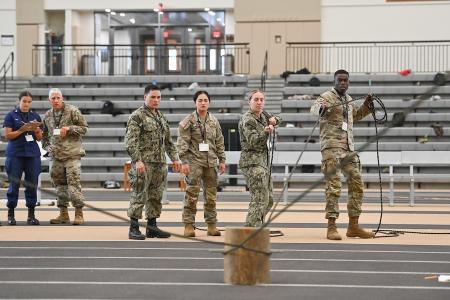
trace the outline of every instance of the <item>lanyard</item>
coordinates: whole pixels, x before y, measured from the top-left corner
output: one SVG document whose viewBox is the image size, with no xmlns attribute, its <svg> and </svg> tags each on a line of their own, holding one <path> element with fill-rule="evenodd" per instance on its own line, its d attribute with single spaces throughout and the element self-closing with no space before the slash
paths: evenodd
<svg viewBox="0 0 450 300">
<path fill-rule="evenodd" d="M 341 102 L 342 106 L 343 115 L 343 119 L 347 124 L 348 122 L 348 104 L 349 106 L 346 95 L 344 93 L 344 98 L 346 99 L 342 99 L 341 95 L 336 91 L 335 95 L 336 95 Z"/>
<path fill-rule="evenodd" d="M 19 108 L 17 111 L 20 117 L 22 123 L 25 124 L 29 122 L 29 112 L 27 112 L 23 113 Z M 28 130 L 26 134 L 28 135 Z"/>
<path fill-rule="evenodd" d="M 60 123 L 63 115 L 64 113 L 65 107 L 64 107 L 60 114 L 58 120 L 54 111 L 55 110 L 52 110 L 54 122 L 57 129 L 58 128 L 60 127 Z"/>
<path fill-rule="evenodd" d="M 19 114 L 22 122 L 24 123 L 28 123 L 29 121 L 29 112 L 24 113 L 19 110 Z"/>
<path fill-rule="evenodd" d="M 209 113 L 206 114 L 205 121 L 204 123 L 201 122 L 200 117 L 197 111 L 196 112 L 197 118 L 197 122 L 199 125 L 199 126 L 201 133 L 203 142 L 207 141 L 206 140 L 206 124 L 208 117 Z"/>
<path fill-rule="evenodd" d="M 255 117 L 256 121 L 265 127 L 267 124 L 264 123 L 263 116 L 265 114 L 260 114 L 262 115 L 258 118 Z"/>
<path fill-rule="evenodd" d="M 339 95 L 339 98 L 342 104 L 343 108 L 342 107 L 343 111 L 343 118 L 348 124 L 348 104 L 346 100 L 347 99 L 343 100 Z"/>
</svg>

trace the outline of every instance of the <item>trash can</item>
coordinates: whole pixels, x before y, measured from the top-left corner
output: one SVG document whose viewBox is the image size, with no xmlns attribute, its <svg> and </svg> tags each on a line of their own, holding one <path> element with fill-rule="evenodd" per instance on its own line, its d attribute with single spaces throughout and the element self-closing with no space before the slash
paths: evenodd
<svg viewBox="0 0 450 300">
<path fill-rule="evenodd" d="M 227 54 L 223 55 L 223 74 L 226 75 L 233 75 L 234 73 L 234 56 L 231 54 Z"/>
<path fill-rule="evenodd" d="M 81 58 L 81 75 L 95 75 L 95 56 L 93 55 L 83 55 Z"/>
</svg>

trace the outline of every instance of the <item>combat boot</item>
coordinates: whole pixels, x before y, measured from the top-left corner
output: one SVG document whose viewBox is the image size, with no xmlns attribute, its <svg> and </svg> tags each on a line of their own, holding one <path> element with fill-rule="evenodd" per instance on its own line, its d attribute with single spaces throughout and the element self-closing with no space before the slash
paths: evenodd
<svg viewBox="0 0 450 300">
<path fill-rule="evenodd" d="M 16 225 L 15 215 L 14 210 L 14 208 L 8 208 L 8 225 Z"/>
<path fill-rule="evenodd" d="M 130 219 L 129 238 L 129 239 L 136 240 L 145 240 L 145 236 L 140 232 L 139 228 L 139 224 L 138 219 L 132 218 Z"/>
<path fill-rule="evenodd" d="M 337 230 L 336 223 L 335 224 L 336 218 L 328 218 L 327 237 L 327 239 L 332 240 L 342 240 L 342 238 L 339 234 Z"/>
<path fill-rule="evenodd" d="M 40 225 L 40 224 L 39 220 L 35 218 L 35 209 L 34 207 L 32 208 L 28 208 L 28 212 L 27 223 L 29 225 Z"/>
<path fill-rule="evenodd" d="M 207 235 L 210 236 L 221 236 L 221 234 L 219 230 L 217 228 L 215 223 L 208 223 L 207 226 L 208 224 Z"/>
<path fill-rule="evenodd" d="M 84 222 L 83 214 L 82 209 L 82 207 L 76 207 L 75 210 L 75 218 L 73 222 L 73 225 L 82 225 Z"/>
<path fill-rule="evenodd" d="M 184 235 L 186 237 L 195 237 L 195 232 L 193 224 L 185 224 Z"/>
<path fill-rule="evenodd" d="M 153 237 L 160 238 L 168 238 L 171 236 L 170 234 L 159 229 L 156 224 L 156 218 L 151 218 L 147 220 L 146 235 L 146 237 L 151 238 L 155 238 Z"/>
<path fill-rule="evenodd" d="M 67 207 L 60 206 L 60 213 L 58 217 L 50 220 L 50 224 L 61 224 L 70 223 L 70 219 L 68 214 L 68 210 Z"/>
<path fill-rule="evenodd" d="M 349 237 L 357 237 L 365 239 L 374 238 L 375 234 L 371 232 L 366 231 L 359 226 L 358 222 L 359 216 L 350 217 L 349 215 L 349 222 L 347 231 L 346 236 Z"/>
</svg>

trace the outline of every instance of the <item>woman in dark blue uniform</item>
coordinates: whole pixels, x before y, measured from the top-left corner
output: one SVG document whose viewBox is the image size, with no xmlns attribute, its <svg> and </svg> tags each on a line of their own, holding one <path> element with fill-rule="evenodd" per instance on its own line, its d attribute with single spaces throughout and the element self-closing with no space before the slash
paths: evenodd
<svg viewBox="0 0 450 300">
<path fill-rule="evenodd" d="M 24 91 L 19 94 L 19 103 L 18 107 L 7 114 L 3 124 L 4 130 L 4 134 L 8 142 L 6 153 L 5 169 L 9 179 L 9 187 L 7 193 L 8 221 L 8 225 L 16 225 L 14 210 L 17 206 L 21 176 L 25 172 L 25 197 L 28 213 L 27 224 L 32 225 L 39 225 L 39 221 L 35 217 L 35 208 L 37 200 L 37 190 L 38 178 L 41 171 L 41 157 L 39 146 L 37 142 L 42 139 L 41 120 L 40 116 L 31 110 L 32 96 L 29 91 Z"/>
</svg>

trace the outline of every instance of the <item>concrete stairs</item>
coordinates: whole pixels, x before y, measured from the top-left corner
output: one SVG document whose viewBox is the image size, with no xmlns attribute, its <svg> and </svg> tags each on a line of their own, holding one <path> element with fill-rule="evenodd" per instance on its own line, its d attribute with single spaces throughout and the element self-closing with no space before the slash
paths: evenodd
<svg viewBox="0 0 450 300">
<path fill-rule="evenodd" d="M 284 80 L 278 76 L 269 76 L 266 81 L 266 85 L 265 90 L 266 97 L 265 110 L 271 113 L 276 114 L 281 113 L 281 106 L 283 98 Z M 250 77 L 248 80 L 248 84 L 247 86 L 249 91 L 256 89 L 261 89 L 261 81 L 259 77 Z M 244 112 L 249 108 L 246 102 L 244 105 Z"/>
<path fill-rule="evenodd" d="M 18 96 L 21 91 L 30 87 L 30 83 L 29 78 L 25 78 L 17 77 L 12 80 L 8 78 L 6 84 L 6 92 L 4 89 L 4 85 L 3 81 L 0 85 L 0 119 L 3 122 L 5 116 L 9 111 L 13 110 L 16 105 L 17 107 L 18 101 Z"/>
</svg>

